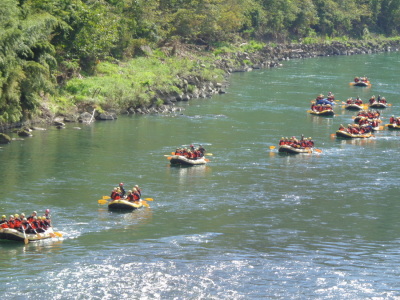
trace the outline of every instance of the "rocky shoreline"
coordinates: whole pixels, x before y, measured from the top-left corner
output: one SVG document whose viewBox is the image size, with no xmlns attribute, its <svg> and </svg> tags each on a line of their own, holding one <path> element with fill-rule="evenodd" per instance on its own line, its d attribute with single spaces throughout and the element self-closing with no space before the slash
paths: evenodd
<svg viewBox="0 0 400 300">
<path fill-rule="evenodd" d="M 76 122 L 88 124 L 94 121 L 115 120 L 122 114 L 163 114 L 180 112 L 184 108 L 174 105 L 178 102 L 204 98 L 209 98 L 216 94 L 221 94 L 225 93 L 227 86 L 227 80 L 224 82 L 216 82 L 204 80 L 198 76 L 192 75 L 180 78 L 180 83 L 176 86 L 180 92 L 167 93 L 159 90 L 155 91 L 157 95 L 152 99 L 152 103 L 159 103 L 161 99 L 162 105 L 153 104 L 148 107 L 135 107 L 121 108 L 118 110 L 100 111 L 89 105 L 82 107 L 75 107 L 72 112 L 64 115 L 52 115 L 49 110 L 43 109 L 42 115 L 36 119 L 0 127 L 0 133 L 15 128 L 19 128 L 18 133 L 19 136 L 31 136 L 30 130 L 35 129 L 43 129 L 39 127 L 34 127 L 34 124 L 53 125 L 60 129 L 64 128 L 66 122 Z M 281 66 L 283 61 L 293 59 L 298 59 L 311 58 L 319 56 L 345 55 L 368 54 L 397 51 L 400 49 L 400 41 L 390 40 L 384 40 L 382 41 L 363 41 L 335 42 L 315 44 L 284 44 L 273 46 L 266 46 L 259 51 L 251 53 L 243 52 L 224 54 L 221 59 L 216 60 L 212 67 L 221 69 L 226 73 L 226 80 L 232 72 L 247 72 L 257 69 L 270 68 Z M 9 143 L 11 140 L 6 134 L 0 134 L 0 143 Z M 195 87 L 189 91 L 189 86 Z"/>
</svg>

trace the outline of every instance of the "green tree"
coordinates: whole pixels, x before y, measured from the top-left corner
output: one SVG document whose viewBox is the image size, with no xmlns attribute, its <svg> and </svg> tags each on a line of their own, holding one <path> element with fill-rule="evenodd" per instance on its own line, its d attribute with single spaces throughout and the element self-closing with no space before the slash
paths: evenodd
<svg viewBox="0 0 400 300">
<path fill-rule="evenodd" d="M 53 85 L 52 76 L 52 71 L 56 66 L 56 62 L 54 56 L 55 51 L 50 42 L 50 35 L 57 23 L 56 19 L 50 15 L 45 13 L 38 13 L 31 11 L 29 6 L 25 5 L 21 6 L 19 1 L 11 0 L 4 0 L 0 9 L 0 122 L 15 122 L 19 120 L 24 116 L 27 117 L 37 109 L 40 105 L 39 98 L 51 90 Z"/>
</svg>

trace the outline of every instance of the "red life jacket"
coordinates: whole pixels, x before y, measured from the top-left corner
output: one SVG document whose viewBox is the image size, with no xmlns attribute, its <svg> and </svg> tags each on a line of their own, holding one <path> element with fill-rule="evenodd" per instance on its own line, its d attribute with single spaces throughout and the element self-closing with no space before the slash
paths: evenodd
<svg viewBox="0 0 400 300">
<path fill-rule="evenodd" d="M 35 223 L 37 222 L 34 221 L 29 223 L 31 224 L 30 225 L 32 229 L 37 229 L 37 227 Z"/>
<path fill-rule="evenodd" d="M 8 227 L 10 228 L 14 228 L 15 221 L 10 221 L 9 219 L 8 223 Z"/>
<path fill-rule="evenodd" d="M 14 224 L 14 228 L 19 228 L 21 225 L 22 221 L 19 219 L 15 219 Z"/>
<path fill-rule="evenodd" d="M 136 193 L 131 194 L 133 195 L 133 199 L 136 201 L 138 201 L 140 199 L 140 195 L 139 194 L 135 192 Z"/>
</svg>

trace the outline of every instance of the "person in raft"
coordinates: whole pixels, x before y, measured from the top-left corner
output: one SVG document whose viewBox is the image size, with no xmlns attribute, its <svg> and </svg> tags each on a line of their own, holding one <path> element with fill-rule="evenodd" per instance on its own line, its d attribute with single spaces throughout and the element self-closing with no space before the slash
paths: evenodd
<svg viewBox="0 0 400 300">
<path fill-rule="evenodd" d="M 120 182 L 122 183 L 119 183 L 120 195 L 121 198 L 125 198 L 124 197 L 126 193 L 124 187 L 124 183 Z"/>
<path fill-rule="evenodd" d="M 133 189 L 136 189 L 139 195 L 140 197 L 141 195 L 141 190 L 138 185 L 135 185 Z"/>
<path fill-rule="evenodd" d="M 27 218 L 28 222 L 32 223 L 31 222 L 33 221 L 34 217 L 38 216 L 37 215 L 37 212 L 35 211 L 33 211 L 31 215 Z"/>
<path fill-rule="evenodd" d="M 115 187 L 111 193 L 110 197 L 112 200 L 116 200 L 121 199 L 121 192 L 119 188 L 120 187 Z"/>
</svg>

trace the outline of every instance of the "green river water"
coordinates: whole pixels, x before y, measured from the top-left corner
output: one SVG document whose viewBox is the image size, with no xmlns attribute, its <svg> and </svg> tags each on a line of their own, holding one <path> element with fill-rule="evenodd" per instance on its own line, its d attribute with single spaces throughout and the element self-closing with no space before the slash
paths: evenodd
<svg viewBox="0 0 400 300">
<path fill-rule="evenodd" d="M 172 115 L 121 116 L 117 121 L 97 122 L 91 125 L 69 124 L 63 131 L 50 126 L 46 131 L 35 131 L 32 137 L 0 147 L 0 214 L 51 210 L 54 227 L 64 237 L 28 244 L 0 241 L 0 297 L 11 299 L 168 299 L 394 299 L 400 297 L 400 239 L 399 158 L 400 132 L 384 130 L 367 140 L 345 140 L 330 137 L 341 124 L 350 124 L 355 113 L 343 109 L 340 103 L 334 108 L 336 116 L 332 118 L 315 117 L 307 113 L 311 100 L 321 93 L 332 91 L 339 100 L 360 96 L 366 102 L 372 95 L 383 95 L 393 105 L 382 112 L 384 125 L 392 114 L 400 117 L 400 53 L 327 57 L 283 62 L 283 67 L 231 75 L 227 94 L 178 104 L 186 110 Z M 129 213 L 110 212 L 96 201 L 109 193 L 121 181 L 129 188 L 140 184 L 144 197 L 154 198 L 149 208 Z M 212 155 L 207 165 L 187 168 L 170 167 L 166 156 L 179 145 L 202 144 Z M 280 137 L 301 136 L 312 137 L 322 154 L 282 155 L 268 147 L 277 145 Z M 370 77 L 372 88 L 351 87 L 349 83 L 354 76 Z"/>
</svg>

